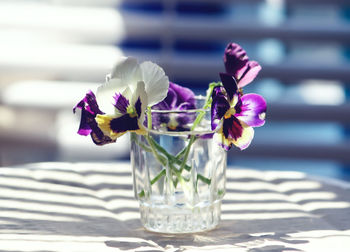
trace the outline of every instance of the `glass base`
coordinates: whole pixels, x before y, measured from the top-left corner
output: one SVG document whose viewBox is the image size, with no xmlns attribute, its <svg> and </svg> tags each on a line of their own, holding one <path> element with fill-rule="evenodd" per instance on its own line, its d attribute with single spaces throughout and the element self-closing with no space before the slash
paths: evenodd
<svg viewBox="0 0 350 252">
<path fill-rule="evenodd" d="M 216 227 L 220 221 L 221 207 L 221 199 L 210 204 L 203 203 L 192 207 L 186 207 L 186 205 L 175 206 L 161 205 L 151 205 L 144 202 L 140 202 L 141 221 L 143 225 L 147 230 L 160 233 L 170 233 L 174 234 L 179 233 L 191 233 L 200 232 L 212 229 Z"/>
</svg>

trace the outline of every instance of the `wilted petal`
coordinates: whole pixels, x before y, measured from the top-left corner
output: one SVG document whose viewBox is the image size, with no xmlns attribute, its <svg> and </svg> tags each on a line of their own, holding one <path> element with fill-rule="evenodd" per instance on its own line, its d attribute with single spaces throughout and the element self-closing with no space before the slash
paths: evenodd
<svg viewBox="0 0 350 252">
<path fill-rule="evenodd" d="M 96 102 L 96 98 L 93 92 L 90 90 L 80 102 L 73 108 L 73 112 L 75 113 L 77 108 L 82 110 L 81 111 L 81 116 L 80 125 L 78 130 L 78 134 L 86 136 L 90 134 L 92 132 L 92 128 L 94 127 L 96 123 L 95 120 L 94 120 L 97 114 L 103 114 L 103 113 L 99 108 Z"/>
<path fill-rule="evenodd" d="M 242 88 L 254 80 L 262 68 L 261 67 L 258 62 L 254 61 L 249 61 L 245 70 L 245 71 L 241 77 L 239 77 L 238 86 L 240 88 Z"/>
<path fill-rule="evenodd" d="M 142 79 L 145 84 L 145 88 L 148 98 L 148 106 L 152 106 L 158 103 L 164 99 L 167 95 L 168 90 L 169 86 L 169 80 L 164 71 L 162 68 L 151 62 L 147 61 L 142 63 L 141 62 L 140 66 L 142 74 Z"/>
<path fill-rule="evenodd" d="M 73 113 L 75 113 L 77 108 L 81 109 L 81 115 L 79 128 L 77 133 L 81 135 L 87 136 L 88 135 L 91 133 L 91 128 L 88 122 L 88 117 L 94 117 L 90 112 L 86 110 L 86 106 L 83 98 L 73 109 Z"/>
<path fill-rule="evenodd" d="M 97 123 L 96 122 L 96 127 L 94 127 L 93 131 L 91 133 L 91 137 L 93 141 L 96 145 L 104 145 L 109 143 L 113 143 L 116 142 L 116 139 L 112 139 L 108 136 L 104 135 L 102 131 L 97 127 Z"/>
<path fill-rule="evenodd" d="M 241 97 L 241 102 L 240 111 L 239 113 L 235 115 L 238 119 L 246 123 L 246 124 L 250 126 L 257 127 L 264 125 L 265 121 L 266 106 L 266 102 L 263 97 L 257 94 L 246 94 Z"/>
<path fill-rule="evenodd" d="M 75 114 L 76 108 L 80 108 L 80 109 L 84 108 L 89 112 L 92 114 L 100 114 L 104 113 L 100 110 L 98 105 L 97 104 L 95 95 L 90 89 L 86 94 L 84 98 L 73 108 L 73 111 Z"/>
<path fill-rule="evenodd" d="M 90 121 L 95 118 L 93 116 L 91 119 L 91 114 L 84 109 L 82 109 L 81 116 L 81 118 L 79 128 L 77 133 L 80 135 L 84 135 L 85 136 L 89 135 L 92 131 L 89 121 Z"/>
</svg>

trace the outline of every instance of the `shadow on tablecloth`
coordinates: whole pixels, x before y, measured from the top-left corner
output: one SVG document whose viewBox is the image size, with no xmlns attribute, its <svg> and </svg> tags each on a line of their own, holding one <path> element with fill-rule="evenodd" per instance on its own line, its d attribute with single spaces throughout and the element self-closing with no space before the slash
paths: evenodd
<svg viewBox="0 0 350 252">
<path fill-rule="evenodd" d="M 0 168 L 0 245 L 12 244 L 14 247 L 22 238 L 26 243 L 41 241 L 43 251 L 56 251 L 54 244 L 73 244 L 84 247 L 90 241 L 90 247 L 103 245 L 105 249 L 118 248 L 122 250 L 155 251 L 179 251 L 200 248 L 210 250 L 219 249 L 226 250 L 234 249 L 245 251 L 300 251 L 314 241 L 322 241 L 326 238 L 342 237 L 350 242 L 350 220 L 350 198 L 349 189 L 312 180 L 301 173 L 293 172 L 264 172 L 242 169 L 229 169 L 227 173 L 227 192 L 223 203 L 221 224 L 214 230 L 202 233 L 179 235 L 165 235 L 149 232 L 143 229 L 139 220 L 138 206 L 133 197 L 130 169 L 128 163 L 112 164 L 92 164 L 42 163 L 13 168 Z M 46 250 L 47 241 L 51 246 L 52 250 Z"/>
</svg>

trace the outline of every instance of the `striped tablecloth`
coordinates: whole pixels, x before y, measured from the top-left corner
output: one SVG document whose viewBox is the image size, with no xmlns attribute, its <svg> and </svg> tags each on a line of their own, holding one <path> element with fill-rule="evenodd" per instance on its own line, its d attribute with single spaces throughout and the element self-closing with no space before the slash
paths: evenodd
<svg viewBox="0 0 350 252">
<path fill-rule="evenodd" d="M 222 221 L 218 228 L 208 232 L 186 235 L 161 235 L 144 230 L 139 220 L 138 203 L 133 197 L 130 163 L 125 162 L 111 163 L 61 163 L 55 162 L 30 164 L 14 167 L 0 167 L 0 251 L 120 251 L 251 251 L 350 251 L 350 184 L 315 179 L 298 172 L 260 171 L 231 167 L 227 171 L 227 191 L 222 207 Z"/>
</svg>

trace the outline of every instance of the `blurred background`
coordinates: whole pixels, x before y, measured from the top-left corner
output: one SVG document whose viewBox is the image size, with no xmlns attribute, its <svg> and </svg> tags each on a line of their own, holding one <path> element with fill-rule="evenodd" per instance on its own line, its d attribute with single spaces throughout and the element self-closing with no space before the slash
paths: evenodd
<svg viewBox="0 0 350 252">
<path fill-rule="evenodd" d="M 229 151 L 229 164 L 262 169 L 297 170 L 316 175 L 350 180 L 350 1 L 345 0 L 136 0 L 0 0 L 0 166 L 43 161 L 98 161 L 125 160 L 129 158 L 129 137 L 122 137 L 114 144 L 101 147 L 95 146 L 89 137 L 78 136 L 79 116 L 72 113 L 72 107 L 81 100 L 88 89 L 94 89 L 103 82 L 117 58 L 122 55 L 138 57 L 139 61 L 150 60 L 162 66 L 171 80 L 192 89 L 198 94 L 204 94 L 209 82 L 219 80 L 218 72 L 225 70 L 222 59 L 225 46 L 229 42 L 237 42 L 246 50 L 250 58 L 259 61 L 263 68 L 255 82 L 246 88 L 245 92 L 256 92 L 263 95 L 268 103 L 267 122 L 264 127 L 256 129 L 252 145 L 245 151 L 233 150 Z"/>
</svg>

